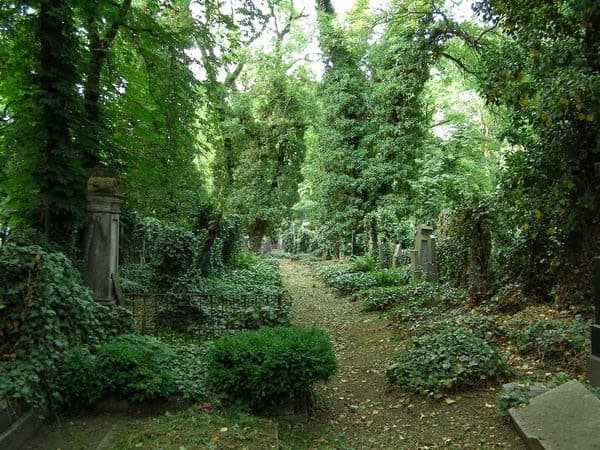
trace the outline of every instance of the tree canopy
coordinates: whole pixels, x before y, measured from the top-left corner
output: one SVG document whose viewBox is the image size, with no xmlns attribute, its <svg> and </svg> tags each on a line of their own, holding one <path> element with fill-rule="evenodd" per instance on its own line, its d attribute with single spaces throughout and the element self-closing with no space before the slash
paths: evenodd
<svg viewBox="0 0 600 450">
<path fill-rule="evenodd" d="M 236 214 L 254 249 L 264 236 L 274 236 L 302 223 L 315 235 L 316 247 L 327 256 L 339 257 L 356 238 L 364 252 L 380 241 L 408 244 L 412 227 L 418 222 L 434 224 L 441 238 L 441 254 L 450 257 L 449 281 L 489 295 L 508 283 L 519 284 L 532 299 L 572 301 L 585 297 L 585 268 L 590 255 L 599 251 L 598 181 L 593 178 L 593 164 L 600 159 L 599 6 L 594 0 L 575 0 L 533 3 L 520 0 L 474 1 L 471 19 L 457 19 L 447 2 L 395 0 L 376 10 L 365 0 L 357 0 L 345 16 L 338 15 L 333 1 L 237 0 L 229 3 L 216 0 L 122 0 L 116 1 L 17 0 L 0 2 L 0 221 L 14 228 L 33 228 L 59 245 L 74 245 L 85 216 L 85 184 L 93 166 L 114 166 L 122 176 L 127 212 L 193 227 L 209 207 L 219 211 L 209 217 Z M 475 266 L 480 276 L 466 276 Z"/>
</svg>

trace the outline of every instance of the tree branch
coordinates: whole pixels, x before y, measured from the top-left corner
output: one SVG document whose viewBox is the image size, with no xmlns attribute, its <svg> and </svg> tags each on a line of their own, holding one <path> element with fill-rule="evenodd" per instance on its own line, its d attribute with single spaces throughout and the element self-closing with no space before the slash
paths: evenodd
<svg viewBox="0 0 600 450">
<path fill-rule="evenodd" d="M 470 69 L 461 61 L 448 53 L 443 52 L 439 55 L 446 58 L 453 62 L 463 70 L 468 73 L 472 75 L 477 75 L 474 71 Z"/>
</svg>

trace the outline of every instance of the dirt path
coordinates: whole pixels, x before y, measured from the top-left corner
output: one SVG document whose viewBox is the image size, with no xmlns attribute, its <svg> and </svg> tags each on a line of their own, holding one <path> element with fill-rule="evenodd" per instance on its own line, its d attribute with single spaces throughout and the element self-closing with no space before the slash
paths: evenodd
<svg viewBox="0 0 600 450">
<path fill-rule="evenodd" d="M 339 364 L 338 374 L 319 391 L 324 410 L 307 426 L 314 437 L 321 432 L 328 438 L 316 439 L 307 448 L 371 449 L 376 448 L 390 449 L 467 448 L 526 448 L 495 406 L 496 387 L 492 387 L 465 394 L 456 399 L 433 400 L 405 394 L 387 383 L 385 373 L 400 343 L 394 336 L 394 326 L 386 319 L 374 314 L 361 312 L 361 305 L 335 295 L 315 278 L 309 267 L 299 262 L 282 260 L 280 264 L 284 284 L 291 293 L 296 323 L 322 327 L 332 335 Z"/>
</svg>

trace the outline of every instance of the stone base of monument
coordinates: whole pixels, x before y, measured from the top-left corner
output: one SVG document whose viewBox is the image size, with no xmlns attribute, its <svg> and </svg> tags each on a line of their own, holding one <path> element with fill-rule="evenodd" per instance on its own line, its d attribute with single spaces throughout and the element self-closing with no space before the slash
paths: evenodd
<svg viewBox="0 0 600 450">
<path fill-rule="evenodd" d="M 312 403 L 310 397 L 308 395 L 293 399 L 288 402 L 274 407 L 267 411 L 266 410 L 266 415 L 281 421 L 290 422 L 304 422 L 308 420 L 310 414 Z"/>
<path fill-rule="evenodd" d="M 590 355 L 588 362 L 588 379 L 592 386 L 596 387 L 600 387 L 600 356 Z"/>
<path fill-rule="evenodd" d="M 577 381 L 571 381 L 532 399 L 528 406 L 510 409 L 509 413 L 517 429 L 530 449 L 538 449 L 559 450 L 600 449 L 600 441 L 598 433 L 600 429 L 600 400 L 583 385 Z"/>
</svg>

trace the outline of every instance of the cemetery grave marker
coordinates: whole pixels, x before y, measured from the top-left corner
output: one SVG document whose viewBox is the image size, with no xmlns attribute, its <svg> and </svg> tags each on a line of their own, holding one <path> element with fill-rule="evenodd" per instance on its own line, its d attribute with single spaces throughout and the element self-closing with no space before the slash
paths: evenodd
<svg viewBox="0 0 600 450">
<path fill-rule="evenodd" d="M 424 278 L 429 281 L 438 281 L 438 274 L 436 262 L 435 247 L 435 238 L 433 235 L 433 227 L 425 225 L 420 225 L 417 229 L 415 240 L 415 248 L 411 252 L 412 279 L 415 281 L 421 278 Z"/>
<path fill-rule="evenodd" d="M 120 184 L 118 174 L 115 170 L 107 168 L 95 168 L 88 182 L 87 189 L 88 205 L 84 247 L 85 263 L 85 269 L 84 276 L 86 284 L 92 289 L 94 300 L 108 307 L 115 307 L 116 299 L 113 284 L 113 278 L 118 274 L 119 250 L 120 207 L 123 197 L 120 191 Z"/>
</svg>

